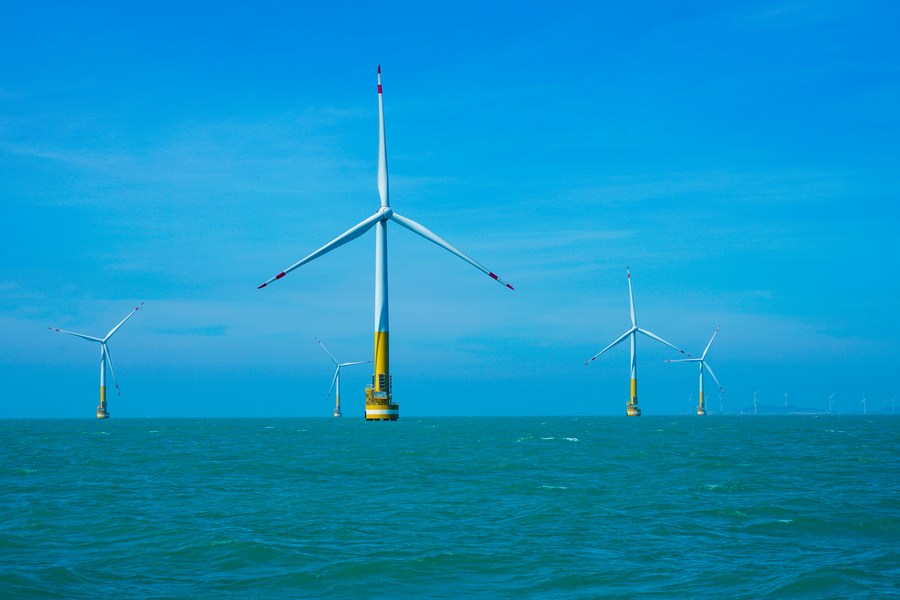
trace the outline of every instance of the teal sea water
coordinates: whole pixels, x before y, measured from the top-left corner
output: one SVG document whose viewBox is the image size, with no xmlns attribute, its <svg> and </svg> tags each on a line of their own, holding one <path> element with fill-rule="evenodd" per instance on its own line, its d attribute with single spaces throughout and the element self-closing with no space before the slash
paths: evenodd
<svg viewBox="0 0 900 600">
<path fill-rule="evenodd" d="M 402 418 L 396 423 L 367 423 L 360 419 L 212 419 L 0 420 L 0 597 L 331 598 L 644 598 L 900 598 L 900 417 L 822 416 L 774 417 Z"/>
</svg>

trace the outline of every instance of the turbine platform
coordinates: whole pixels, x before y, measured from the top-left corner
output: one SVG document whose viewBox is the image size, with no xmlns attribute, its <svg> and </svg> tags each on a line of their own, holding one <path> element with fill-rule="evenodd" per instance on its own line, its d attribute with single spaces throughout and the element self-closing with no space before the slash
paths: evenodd
<svg viewBox="0 0 900 600">
<path fill-rule="evenodd" d="M 375 391 L 371 386 L 367 386 L 366 391 L 366 400 L 365 417 L 367 421 L 396 421 L 399 417 L 399 405 L 392 402 L 390 396 L 387 392 Z"/>
<path fill-rule="evenodd" d="M 702 405 L 698 405 L 697 407 L 697 411 L 696 411 L 698 416 L 703 416 L 707 414 L 706 409 Z"/>
<path fill-rule="evenodd" d="M 626 414 L 630 417 L 634 417 L 641 416 L 642 413 L 636 402 L 629 402 L 626 407 Z"/>
<path fill-rule="evenodd" d="M 109 418 L 109 414 L 105 407 L 102 405 L 98 405 L 97 409 L 96 414 L 97 419 L 107 419 Z"/>
</svg>

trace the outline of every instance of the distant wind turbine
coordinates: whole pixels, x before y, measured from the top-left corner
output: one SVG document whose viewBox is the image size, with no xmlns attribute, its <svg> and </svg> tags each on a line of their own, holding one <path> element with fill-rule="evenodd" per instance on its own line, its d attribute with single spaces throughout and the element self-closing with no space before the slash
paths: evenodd
<svg viewBox="0 0 900 600">
<path fill-rule="evenodd" d="M 702 416 L 706 415 L 706 411 L 704 399 L 703 378 L 704 368 L 707 370 L 719 386 L 720 392 L 724 392 L 721 385 L 718 380 L 709 364 L 705 359 L 711 345 L 719 330 L 718 325 L 708 344 L 702 354 L 699 358 L 690 358 L 684 359 L 666 360 L 667 363 L 686 362 L 694 362 L 698 363 L 699 375 L 699 403 L 696 409 L 698 415 Z"/>
<path fill-rule="evenodd" d="M 754 392 L 753 397 L 754 414 L 758 414 L 758 402 L 757 400 L 758 390 Z"/>
<path fill-rule="evenodd" d="M 867 404 L 866 397 L 864 396 L 860 403 L 863 407 L 863 409 L 864 415 L 867 414 Z"/>
<path fill-rule="evenodd" d="M 106 392 L 106 381 L 105 368 L 108 363 L 114 378 L 117 394 L 120 395 L 117 379 L 113 365 L 107 342 L 126 321 L 136 312 L 142 307 L 143 301 L 138 306 L 131 311 L 127 316 L 107 333 L 105 337 L 99 338 L 79 333 L 59 329 L 51 327 L 49 329 L 61 333 L 72 335 L 86 340 L 100 344 L 100 401 L 96 411 L 96 417 L 99 419 L 105 419 L 110 417 L 107 409 Z"/>
<path fill-rule="evenodd" d="M 833 402 L 834 392 L 832 392 L 828 399 L 828 413 L 831 414 L 833 413 Z"/>
<path fill-rule="evenodd" d="M 379 65 L 377 79 L 377 90 L 379 121 L 379 137 L 377 182 L 381 205 L 378 211 L 339 236 L 258 286 L 261 289 L 303 265 L 359 237 L 372 228 L 376 228 L 374 370 L 372 385 L 366 387 L 366 408 L 365 419 L 370 420 L 398 420 L 400 406 L 392 401 L 392 384 L 389 363 L 388 276 L 387 251 L 387 223 L 391 221 L 434 243 L 460 258 L 510 289 L 514 288 L 488 269 L 451 245 L 424 226 L 393 211 L 389 202 L 388 177 L 381 72 Z"/>
<path fill-rule="evenodd" d="M 630 306 L 631 328 L 617 339 L 584 363 L 586 365 L 595 360 L 610 349 L 626 339 L 630 338 L 631 351 L 630 356 L 630 379 L 631 385 L 630 398 L 626 406 L 626 415 L 631 416 L 641 416 L 641 411 L 638 405 L 636 371 L 636 337 L 638 332 L 676 350 L 682 354 L 686 354 L 684 351 L 647 330 L 637 326 L 635 312 L 632 286 L 629 267 L 625 266 L 628 282 Z"/>
<path fill-rule="evenodd" d="M 326 398 L 330 397 L 331 390 L 334 389 L 336 398 L 335 399 L 334 417 L 342 417 L 340 402 L 340 374 L 341 368 L 355 365 L 371 363 L 373 361 L 360 361 L 340 363 L 335 358 L 320 340 L 316 337 L 317 342 L 331 359 L 334 363 L 336 367 L 330 388 L 329 389 Z"/>
</svg>

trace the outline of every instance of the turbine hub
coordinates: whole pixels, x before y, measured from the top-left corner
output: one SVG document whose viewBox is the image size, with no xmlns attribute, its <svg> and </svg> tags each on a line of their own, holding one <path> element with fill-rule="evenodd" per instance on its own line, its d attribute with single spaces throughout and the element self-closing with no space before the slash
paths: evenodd
<svg viewBox="0 0 900 600">
<path fill-rule="evenodd" d="M 381 214 L 381 220 L 384 221 L 388 220 L 392 215 L 393 211 L 391 207 L 382 207 L 379 211 Z"/>
</svg>

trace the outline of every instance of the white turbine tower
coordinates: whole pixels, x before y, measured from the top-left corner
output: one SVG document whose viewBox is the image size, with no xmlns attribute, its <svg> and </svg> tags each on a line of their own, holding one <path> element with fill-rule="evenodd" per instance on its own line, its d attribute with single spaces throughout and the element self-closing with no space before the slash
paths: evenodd
<svg viewBox="0 0 900 600">
<path fill-rule="evenodd" d="M 724 392 L 721 385 L 718 380 L 709 364 L 705 359 L 711 345 L 719 330 L 719 327 L 717 327 L 702 355 L 698 358 L 693 358 L 670 360 L 666 360 L 667 363 L 684 362 L 694 362 L 698 363 L 699 373 L 699 403 L 696 409 L 698 415 L 707 415 L 705 406 L 703 382 L 704 375 L 703 374 L 704 368 L 707 370 L 719 386 L 720 392 Z M 721 395 L 720 397 L 720 409 L 721 407 Z"/>
<path fill-rule="evenodd" d="M 360 361 L 339 363 L 336 359 L 319 339 L 315 338 L 318 343 L 335 364 L 336 368 L 326 399 L 330 396 L 331 390 L 335 389 L 336 400 L 335 400 L 334 417 L 342 417 L 340 405 L 340 374 L 341 368 L 355 365 L 371 363 L 373 361 Z"/>
<path fill-rule="evenodd" d="M 102 338 L 95 337 L 51 327 L 49 329 L 60 333 L 64 333 L 84 339 L 88 341 L 95 342 L 100 344 L 100 401 L 96 411 L 96 417 L 100 419 L 110 418 L 107 408 L 106 393 L 106 382 L 105 369 L 107 362 L 113 375 L 117 391 L 120 396 L 119 387 L 113 365 L 107 342 L 116 332 L 135 312 L 141 308 L 142 302 L 114 327 Z"/>
<path fill-rule="evenodd" d="M 372 228 L 376 228 L 375 269 L 375 300 L 374 371 L 372 385 L 366 387 L 366 420 L 396 420 L 399 416 L 399 405 L 392 402 L 392 385 L 389 361 L 388 278 L 387 251 L 387 223 L 391 221 L 434 243 L 462 259 L 512 290 L 514 288 L 485 267 L 454 247 L 431 231 L 420 224 L 394 212 L 389 203 L 388 178 L 381 73 L 379 65 L 377 91 L 379 115 L 379 137 L 377 182 L 381 205 L 377 212 L 345 232 L 333 240 L 263 283 L 258 287 L 263 288 L 303 265 L 359 237 Z"/>
<path fill-rule="evenodd" d="M 758 399 L 757 401 L 758 390 L 754 392 L 753 397 L 754 414 L 758 414 Z"/>
<path fill-rule="evenodd" d="M 636 335 L 640 333 L 664 344 L 684 354 L 685 352 L 651 332 L 637 326 L 635 312 L 632 286 L 629 267 L 626 266 L 629 292 L 631 323 L 632 327 L 617 339 L 584 363 L 586 365 L 595 360 L 610 349 L 626 339 L 630 338 L 631 351 L 630 356 L 630 398 L 626 406 L 626 415 L 631 416 L 641 416 L 641 411 L 638 405 L 636 371 Z"/>
<path fill-rule="evenodd" d="M 828 413 L 831 414 L 833 413 L 833 402 L 834 392 L 832 392 L 828 399 Z"/>
</svg>

